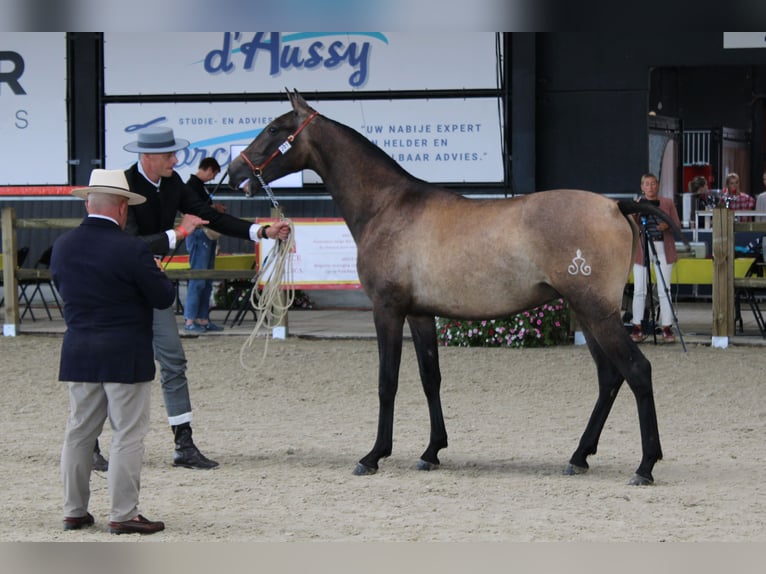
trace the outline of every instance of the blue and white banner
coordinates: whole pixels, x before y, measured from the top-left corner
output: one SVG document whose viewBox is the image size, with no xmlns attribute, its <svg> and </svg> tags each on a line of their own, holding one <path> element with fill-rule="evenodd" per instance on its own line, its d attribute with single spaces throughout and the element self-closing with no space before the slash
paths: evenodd
<svg viewBox="0 0 766 574">
<path fill-rule="evenodd" d="M 307 95 L 307 101 L 323 115 L 352 127 L 381 148 L 411 174 L 427 181 L 443 183 L 495 183 L 503 181 L 503 166 L 501 148 L 502 127 L 498 98 L 392 100 L 324 101 L 313 104 Z M 106 106 L 106 168 L 123 169 L 137 161 L 137 154 L 124 151 L 123 146 L 137 139 L 137 131 L 146 126 L 161 125 L 173 128 L 176 137 L 190 140 L 190 147 L 178 153 L 179 163 L 176 169 L 184 179 L 195 172 L 201 159 L 207 156 L 215 157 L 225 169 L 230 160 L 233 147 L 249 144 L 272 119 L 292 110 L 285 96 L 285 102 L 253 102 L 110 104 Z M 320 181 L 313 171 L 304 171 L 304 183 L 316 183 Z"/>
<path fill-rule="evenodd" d="M 308 94 L 313 91 L 477 89 L 493 89 L 498 87 L 497 69 L 500 58 L 496 44 L 497 35 L 491 32 L 430 33 L 335 32 L 227 32 L 175 33 L 110 33 L 104 35 L 105 89 L 106 95 L 271 93 L 296 88 Z"/>
<path fill-rule="evenodd" d="M 59 185 L 68 183 L 68 139 L 66 97 L 66 37 L 64 33 L 24 33 L 2 32 L 0 36 L 0 157 L 4 158 L 0 172 L 0 185 Z"/>
</svg>

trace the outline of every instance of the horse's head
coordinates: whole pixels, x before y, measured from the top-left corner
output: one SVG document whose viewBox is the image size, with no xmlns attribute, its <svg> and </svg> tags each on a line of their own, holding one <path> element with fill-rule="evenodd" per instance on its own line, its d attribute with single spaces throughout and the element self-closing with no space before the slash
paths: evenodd
<svg viewBox="0 0 766 574">
<path fill-rule="evenodd" d="M 247 185 L 253 186 L 253 180 L 259 174 L 266 183 L 288 174 L 305 168 L 306 152 L 301 152 L 300 139 L 303 131 L 317 114 L 297 91 L 287 94 L 294 110 L 284 114 L 269 123 L 238 157 L 233 159 L 228 168 L 230 186 L 237 188 L 246 180 L 250 180 Z"/>
</svg>

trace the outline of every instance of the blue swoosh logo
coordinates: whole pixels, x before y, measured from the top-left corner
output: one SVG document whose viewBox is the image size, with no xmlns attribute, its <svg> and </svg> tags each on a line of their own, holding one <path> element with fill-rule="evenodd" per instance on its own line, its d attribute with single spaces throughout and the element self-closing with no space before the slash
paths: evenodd
<svg viewBox="0 0 766 574">
<path fill-rule="evenodd" d="M 238 141 L 247 138 L 251 140 L 255 138 L 262 130 L 262 128 L 258 129 L 238 132 L 212 138 L 205 139 L 194 142 L 190 142 L 190 147 L 205 147 L 233 141 Z"/>
</svg>

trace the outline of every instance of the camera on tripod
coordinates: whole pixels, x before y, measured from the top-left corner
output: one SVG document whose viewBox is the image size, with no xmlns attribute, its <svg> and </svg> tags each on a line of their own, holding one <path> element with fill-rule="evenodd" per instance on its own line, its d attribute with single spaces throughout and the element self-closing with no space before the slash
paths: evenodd
<svg viewBox="0 0 766 574">
<path fill-rule="evenodd" d="M 646 238 L 652 241 L 663 241 L 663 232 L 657 228 L 660 221 L 657 216 L 649 214 L 641 214 L 641 226 Z M 647 203 L 659 208 L 660 200 L 649 200 L 643 197 L 639 199 L 639 203 Z"/>
</svg>

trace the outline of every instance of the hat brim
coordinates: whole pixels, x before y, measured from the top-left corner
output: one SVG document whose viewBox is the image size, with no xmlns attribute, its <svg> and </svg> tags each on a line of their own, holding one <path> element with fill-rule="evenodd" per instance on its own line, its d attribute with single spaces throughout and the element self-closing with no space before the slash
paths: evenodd
<svg viewBox="0 0 766 574">
<path fill-rule="evenodd" d="M 112 195 L 117 195 L 128 199 L 128 205 L 138 205 L 145 202 L 146 198 L 138 194 L 120 188 L 104 186 L 91 186 L 93 187 L 79 188 L 72 190 L 72 195 L 79 197 L 86 200 L 89 193 L 104 193 Z"/>
<path fill-rule="evenodd" d="M 171 146 L 161 147 L 152 147 L 142 146 L 139 141 L 132 142 L 122 147 L 125 151 L 137 153 L 162 153 L 178 151 L 187 148 L 190 144 L 189 140 L 175 138 L 175 144 Z"/>
</svg>

